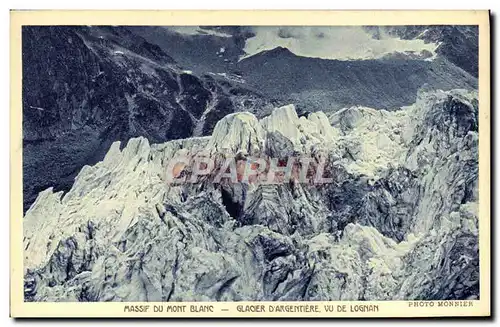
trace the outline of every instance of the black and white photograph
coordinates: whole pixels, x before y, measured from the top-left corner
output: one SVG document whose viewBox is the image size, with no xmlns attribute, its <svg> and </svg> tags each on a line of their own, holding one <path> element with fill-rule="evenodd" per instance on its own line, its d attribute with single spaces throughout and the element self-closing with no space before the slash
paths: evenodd
<svg viewBox="0 0 500 327">
<path fill-rule="evenodd" d="M 351 314 L 376 314 L 384 303 L 404 300 L 409 309 L 429 302 L 442 309 L 473 306 L 491 295 L 481 293 L 480 219 L 489 220 L 489 213 L 480 215 L 480 112 L 490 109 L 480 101 L 480 24 L 335 25 L 169 25 L 167 19 L 164 25 L 25 25 L 21 27 L 22 192 L 22 216 L 11 218 L 22 221 L 22 302 L 123 302 L 125 313 L 153 310 L 137 304 L 162 303 L 162 312 L 212 314 L 216 303 L 234 303 L 235 312 L 329 313 L 345 301 Z"/>
</svg>

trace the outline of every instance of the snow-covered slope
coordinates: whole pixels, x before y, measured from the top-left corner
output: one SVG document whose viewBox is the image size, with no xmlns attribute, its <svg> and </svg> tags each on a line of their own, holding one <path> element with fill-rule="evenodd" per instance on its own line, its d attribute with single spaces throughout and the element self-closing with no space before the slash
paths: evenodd
<svg viewBox="0 0 500 327">
<path fill-rule="evenodd" d="M 403 39 L 380 30 L 377 38 L 373 37 L 363 26 L 257 26 L 253 28 L 254 36 L 247 39 L 244 48 L 245 54 L 243 58 L 249 57 L 258 53 L 273 49 L 279 46 L 287 48 L 297 56 L 338 60 L 355 60 L 378 59 L 396 53 L 412 54 L 424 58 L 432 56 L 438 44 L 430 42 L 425 42 L 421 39 Z"/>
<path fill-rule="evenodd" d="M 216 124 L 212 136 L 171 141 L 151 146 L 145 138 L 130 139 L 122 151 L 118 142 L 112 145 L 103 161 L 80 171 L 71 190 L 65 194 L 48 189 L 42 192 L 24 217 L 24 238 L 25 298 L 29 301 L 122 301 L 341 300 L 408 299 L 462 299 L 479 297 L 477 207 L 478 153 L 477 96 L 475 92 L 457 90 L 420 94 L 415 104 L 394 112 L 378 111 L 362 107 L 347 108 L 329 117 L 320 112 L 299 117 L 292 105 L 275 109 L 269 116 L 259 120 L 251 113 L 230 114 Z M 200 153 L 230 152 L 283 158 L 293 155 L 304 155 L 315 159 L 321 154 L 327 154 L 334 182 L 320 185 L 303 183 L 263 184 L 226 183 L 169 184 L 164 180 L 169 159 L 180 154 Z"/>
</svg>

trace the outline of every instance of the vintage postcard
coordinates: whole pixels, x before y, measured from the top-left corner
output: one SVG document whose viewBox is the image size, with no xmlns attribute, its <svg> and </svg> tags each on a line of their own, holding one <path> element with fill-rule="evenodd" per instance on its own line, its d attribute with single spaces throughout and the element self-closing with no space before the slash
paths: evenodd
<svg viewBox="0 0 500 327">
<path fill-rule="evenodd" d="M 439 317 L 490 316 L 490 34 L 489 11 L 11 11 L 11 317 L 332 317 Z"/>
</svg>

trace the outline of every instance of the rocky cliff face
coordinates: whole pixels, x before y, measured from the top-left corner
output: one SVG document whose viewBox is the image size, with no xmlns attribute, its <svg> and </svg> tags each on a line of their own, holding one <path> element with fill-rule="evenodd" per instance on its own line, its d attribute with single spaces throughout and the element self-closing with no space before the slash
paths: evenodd
<svg viewBox="0 0 500 327">
<path fill-rule="evenodd" d="M 24 210 L 28 209 L 40 191 L 50 186 L 58 190 L 69 190 L 78 171 L 86 164 L 94 164 L 103 158 L 110 145 L 117 140 L 125 142 L 132 137 L 142 136 L 155 143 L 198 135 L 209 135 L 218 120 L 231 112 L 260 110 L 264 113 L 272 108 L 270 100 L 238 83 L 218 75 L 195 75 L 183 69 L 157 45 L 148 42 L 125 27 L 115 26 L 24 26 L 22 34 L 23 72 L 23 132 Z"/>
<path fill-rule="evenodd" d="M 320 112 L 299 117 L 293 105 L 278 108 L 261 120 L 250 113 L 229 114 L 216 123 L 211 136 L 186 138 L 153 145 L 144 137 L 130 139 L 123 149 L 117 141 L 112 144 L 103 160 L 80 171 L 70 191 L 65 194 L 49 188 L 40 193 L 24 218 L 25 300 L 30 301 L 183 301 L 300 300 L 471 299 L 479 297 L 477 196 L 478 168 L 478 105 L 476 92 L 455 90 L 420 93 L 415 104 L 393 112 L 362 107 L 349 107 L 328 116 Z M 180 153 L 233 153 L 241 156 L 263 154 L 273 157 L 306 156 L 316 160 L 326 154 L 333 180 L 326 184 L 299 183 L 255 184 L 202 181 L 194 184 L 167 184 L 165 174 L 169 160 Z"/>
</svg>

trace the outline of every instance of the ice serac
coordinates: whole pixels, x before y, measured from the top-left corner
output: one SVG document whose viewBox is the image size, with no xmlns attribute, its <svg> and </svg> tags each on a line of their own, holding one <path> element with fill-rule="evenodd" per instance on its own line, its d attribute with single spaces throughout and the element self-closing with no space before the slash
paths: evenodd
<svg viewBox="0 0 500 327">
<path fill-rule="evenodd" d="M 261 123 L 264 129 L 269 133 L 280 134 L 292 144 L 294 151 L 301 153 L 309 153 L 319 146 L 330 145 L 329 142 L 334 142 L 338 134 L 337 130 L 333 129 L 329 123 L 325 114 L 321 111 L 309 114 L 307 118 L 303 116 L 299 117 L 293 104 L 275 109 L 269 116 L 261 118 Z"/>
<path fill-rule="evenodd" d="M 292 105 L 278 108 L 260 121 L 250 113 L 231 114 L 219 121 L 210 137 L 191 138 L 150 145 L 146 138 L 133 138 L 122 150 L 119 143 L 113 144 L 102 162 L 82 168 L 68 194 L 54 193 L 51 188 L 41 192 L 24 217 L 25 300 L 30 301 L 169 301 L 314 300 L 475 299 L 479 298 L 478 205 L 478 105 L 476 92 L 456 90 L 421 93 L 414 105 L 391 112 L 362 107 L 351 107 L 328 116 L 320 112 L 299 117 Z M 170 159 L 179 154 L 204 152 L 209 151 L 260 152 L 281 157 L 302 154 L 314 157 L 318 150 L 326 152 L 332 161 L 330 167 L 335 173 L 332 183 L 323 185 L 288 183 L 276 185 L 254 185 L 201 182 L 197 184 L 174 185 L 165 183 L 165 170 Z"/>
<path fill-rule="evenodd" d="M 221 152 L 235 153 L 239 151 L 242 151 L 248 154 L 260 152 L 264 145 L 264 131 L 259 123 L 258 119 L 253 114 L 245 112 L 228 115 L 219 121 L 215 127 L 208 145 L 209 149 Z"/>
<path fill-rule="evenodd" d="M 351 159 L 346 167 L 350 172 L 372 176 L 378 176 L 378 170 L 384 170 L 391 164 L 399 161 L 399 157 L 406 149 L 405 143 L 407 142 L 408 127 L 411 123 L 412 109 L 391 112 L 364 107 L 349 107 L 341 110 L 331 115 L 330 120 L 332 126 L 338 128 L 342 136 L 342 142 L 344 146 L 346 158 Z"/>
</svg>

